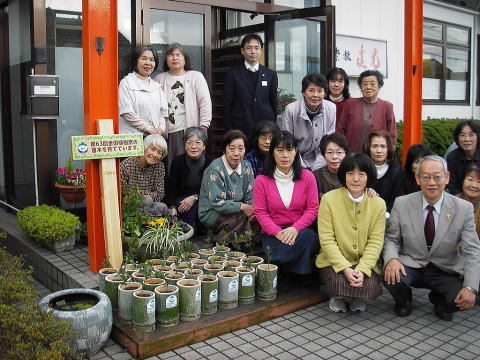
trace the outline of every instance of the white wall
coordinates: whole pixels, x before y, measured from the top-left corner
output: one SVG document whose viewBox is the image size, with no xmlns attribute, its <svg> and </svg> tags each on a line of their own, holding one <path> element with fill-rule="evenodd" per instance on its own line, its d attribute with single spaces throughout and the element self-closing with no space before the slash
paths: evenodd
<svg viewBox="0 0 480 360">
<path fill-rule="evenodd" d="M 347 35 L 382 40 L 387 41 L 388 78 L 385 80 L 384 85 L 380 92 L 380 97 L 393 103 L 396 119 L 399 120 L 403 118 L 403 93 L 404 71 L 403 67 L 404 59 L 404 10 L 403 1 L 393 0 L 333 0 L 332 3 L 335 7 L 336 11 L 336 33 L 339 35 Z M 357 78 L 353 78 L 350 82 L 350 88 L 352 96 L 356 97 L 360 97 L 360 92 L 356 84 Z"/>
</svg>

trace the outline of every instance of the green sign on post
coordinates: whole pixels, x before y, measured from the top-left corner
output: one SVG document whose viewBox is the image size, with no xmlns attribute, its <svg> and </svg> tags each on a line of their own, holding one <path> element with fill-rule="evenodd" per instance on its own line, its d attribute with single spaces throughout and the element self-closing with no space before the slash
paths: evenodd
<svg viewBox="0 0 480 360">
<path fill-rule="evenodd" d="M 143 134 L 117 134 L 113 135 L 98 135 L 72 136 L 72 160 L 100 159 L 122 157 L 140 156 L 144 154 L 143 141 Z"/>
</svg>

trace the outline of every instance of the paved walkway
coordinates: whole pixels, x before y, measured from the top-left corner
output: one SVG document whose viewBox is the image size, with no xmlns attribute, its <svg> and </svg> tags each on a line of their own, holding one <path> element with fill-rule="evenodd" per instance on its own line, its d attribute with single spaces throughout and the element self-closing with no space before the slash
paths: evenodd
<svg viewBox="0 0 480 360">
<path fill-rule="evenodd" d="M 367 311 L 360 314 L 345 313 L 337 314 L 330 311 L 326 302 L 256 325 L 149 358 L 149 360 L 165 359 L 180 360 L 210 359 L 215 360 L 234 359 L 239 360 L 256 359 L 300 359 L 304 360 L 317 359 L 335 360 L 340 359 L 370 359 L 374 360 L 387 359 L 430 359 L 471 360 L 480 358 L 480 306 L 466 312 L 455 312 L 453 322 L 442 321 L 435 317 L 425 290 L 414 290 L 413 312 L 408 318 L 399 318 L 392 311 L 393 300 L 387 292 L 374 301 L 369 302 Z M 134 358 L 111 339 L 101 352 L 89 358 L 94 360 L 103 359 L 127 360 Z"/>
</svg>

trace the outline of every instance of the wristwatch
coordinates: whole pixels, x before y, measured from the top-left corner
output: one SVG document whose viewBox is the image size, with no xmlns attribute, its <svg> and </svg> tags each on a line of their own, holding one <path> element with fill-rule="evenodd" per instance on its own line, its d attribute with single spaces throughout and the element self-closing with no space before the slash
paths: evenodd
<svg viewBox="0 0 480 360">
<path fill-rule="evenodd" d="M 471 287 L 467 287 L 469 286 L 465 287 L 463 287 L 469 290 L 477 296 L 478 294 L 477 290 L 476 290 Z"/>
<path fill-rule="evenodd" d="M 197 194 L 193 194 L 193 196 L 197 202 L 199 199 L 199 198 Z"/>
</svg>

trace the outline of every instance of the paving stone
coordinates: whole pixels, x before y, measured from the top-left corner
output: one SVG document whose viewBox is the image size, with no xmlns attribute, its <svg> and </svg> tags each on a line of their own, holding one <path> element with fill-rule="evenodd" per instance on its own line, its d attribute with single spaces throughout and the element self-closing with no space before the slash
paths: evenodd
<svg viewBox="0 0 480 360">
<path fill-rule="evenodd" d="M 114 345 L 107 346 L 103 348 L 103 352 L 104 350 L 106 354 L 110 355 L 118 353 L 123 351 L 123 348 L 121 347 L 117 344 L 112 344 Z"/>
<path fill-rule="evenodd" d="M 266 359 L 270 358 L 270 354 L 269 354 L 264 351 L 259 349 L 249 354 L 253 359 L 258 360 L 262 359 Z"/>
<path fill-rule="evenodd" d="M 274 356 L 283 352 L 285 351 L 280 347 L 275 345 L 271 345 L 262 349 L 264 350 L 264 351 L 273 356 Z"/>
<path fill-rule="evenodd" d="M 219 341 L 211 345 L 212 347 L 218 351 L 223 351 L 230 348 L 231 346 L 232 345 L 222 340 Z"/>
<path fill-rule="evenodd" d="M 128 360 L 137 359 L 131 355 L 127 352 L 121 352 L 123 353 L 118 353 L 111 355 L 112 359 L 117 360 Z"/>
<path fill-rule="evenodd" d="M 278 346 L 284 350 L 287 351 L 296 347 L 297 345 L 289 341 L 284 341 L 278 344 Z"/>
<path fill-rule="evenodd" d="M 216 349 L 211 346 L 207 345 L 195 350 L 199 353 L 204 356 L 207 356 L 212 354 L 218 352 Z"/>
<path fill-rule="evenodd" d="M 243 353 L 237 349 L 235 348 L 231 348 L 221 352 L 228 358 L 235 358 L 239 356 L 243 355 Z"/>
<path fill-rule="evenodd" d="M 210 355 L 206 358 L 209 360 L 225 360 L 225 355 L 221 353 L 216 353 L 211 355 Z"/>
</svg>

